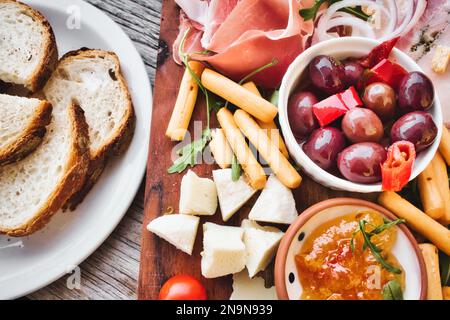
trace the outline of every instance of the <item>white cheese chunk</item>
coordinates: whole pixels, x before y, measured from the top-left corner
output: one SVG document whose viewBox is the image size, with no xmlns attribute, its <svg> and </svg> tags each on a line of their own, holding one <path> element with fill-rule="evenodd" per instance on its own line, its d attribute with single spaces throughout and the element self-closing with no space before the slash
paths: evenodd
<svg viewBox="0 0 450 320">
<path fill-rule="evenodd" d="M 204 237 L 203 235 L 203 249 L 201 263 L 201 267 L 202 275 L 206 278 L 213 278 L 235 273 L 239 272 L 245 268 L 246 256 L 245 246 L 242 239 L 243 239 L 244 230 L 239 227 L 223 226 L 212 223 L 205 223 L 203 226 Z"/>
<path fill-rule="evenodd" d="M 232 215 L 240 209 L 253 195 L 257 190 L 251 187 L 242 175 L 237 181 L 233 181 L 231 175 L 231 169 L 213 170 L 213 178 L 216 185 L 222 217 L 225 222 L 230 219 Z"/>
<path fill-rule="evenodd" d="M 284 234 L 282 231 L 274 227 L 263 227 L 253 221 L 245 219 L 240 226 L 244 228 L 244 243 L 246 247 L 246 265 L 250 278 L 254 277 L 258 272 L 264 270 L 274 257 L 279 244 Z"/>
<path fill-rule="evenodd" d="M 264 279 L 260 277 L 256 277 L 251 279 L 245 271 L 233 275 L 233 291 L 230 297 L 230 300 L 278 300 L 276 292 L 275 287 L 266 288 L 264 284 Z"/>
<path fill-rule="evenodd" d="M 211 179 L 198 177 L 193 171 L 189 170 L 182 178 L 180 194 L 179 212 L 183 214 L 200 215 L 213 215 L 217 208 L 218 203 L 217 198 L 217 193 L 215 184 Z"/>
<path fill-rule="evenodd" d="M 281 183 L 273 174 L 271 174 L 262 192 L 249 214 L 249 219 L 258 221 L 287 224 L 291 224 L 298 216 L 292 191 Z"/>
<path fill-rule="evenodd" d="M 161 216 L 151 221 L 147 226 L 147 230 L 155 234 L 173 245 L 180 250 L 190 255 L 192 254 L 200 218 L 196 216 L 179 214 L 170 214 Z"/>
</svg>

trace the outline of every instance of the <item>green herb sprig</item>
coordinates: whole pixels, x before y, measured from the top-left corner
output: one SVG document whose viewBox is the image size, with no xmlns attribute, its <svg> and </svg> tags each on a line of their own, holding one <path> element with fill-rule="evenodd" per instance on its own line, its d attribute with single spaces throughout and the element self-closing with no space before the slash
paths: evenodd
<svg viewBox="0 0 450 320">
<path fill-rule="evenodd" d="M 315 19 L 320 8 L 322 4 L 326 3 L 330 6 L 335 3 L 342 0 L 316 0 L 316 1 L 313 6 L 309 8 L 301 9 L 299 12 L 300 16 L 306 21 L 311 20 L 315 20 Z M 339 11 L 345 12 L 353 15 L 367 22 L 370 17 L 370 16 L 363 12 L 361 6 L 357 6 L 355 7 L 349 7 L 343 8 Z"/>
<path fill-rule="evenodd" d="M 387 220 L 389 219 L 384 219 L 384 223 L 376 227 L 370 232 L 366 231 L 365 227 L 367 223 L 367 221 L 363 219 L 358 221 L 358 226 L 354 232 L 353 232 L 350 244 L 353 254 L 355 251 L 355 246 L 354 241 L 357 234 L 359 231 L 362 234 L 364 241 L 362 249 L 364 252 L 368 247 L 372 253 L 374 257 L 382 266 L 382 267 L 391 272 L 396 274 L 400 274 L 401 270 L 393 266 L 386 261 L 381 255 L 382 250 L 371 241 L 372 237 L 396 225 L 404 223 L 406 221 L 403 219 L 397 219 L 393 221 Z"/>
<path fill-rule="evenodd" d="M 232 177 L 232 181 L 238 181 L 242 173 L 241 167 L 237 160 L 237 158 L 235 154 L 233 154 L 231 167 L 232 171 L 231 170 Z"/>
<path fill-rule="evenodd" d="M 396 280 L 391 280 L 383 286 L 382 297 L 383 295 L 383 300 L 403 300 L 403 294 L 402 289 L 400 283 Z"/>
<path fill-rule="evenodd" d="M 198 155 L 201 154 L 208 143 L 211 139 L 210 121 L 211 107 L 217 108 L 218 103 L 202 84 L 200 79 L 197 75 L 191 68 L 188 63 L 189 59 L 189 54 L 183 51 L 184 45 L 190 29 L 189 27 L 185 32 L 179 47 L 179 55 L 183 63 L 198 86 L 205 96 L 207 113 L 206 125 L 206 129 L 203 130 L 201 138 L 192 142 L 189 144 L 183 147 L 177 152 L 180 157 L 174 161 L 172 166 L 168 169 L 168 173 L 180 173 L 185 170 L 188 166 L 192 167 L 196 165 Z M 207 51 L 196 53 L 199 54 L 207 54 Z"/>
</svg>

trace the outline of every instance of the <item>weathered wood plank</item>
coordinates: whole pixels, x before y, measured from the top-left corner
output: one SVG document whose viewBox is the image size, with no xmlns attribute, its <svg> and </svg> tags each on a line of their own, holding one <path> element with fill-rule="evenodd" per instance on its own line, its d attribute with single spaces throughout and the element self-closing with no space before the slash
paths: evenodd
<svg viewBox="0 0 450 320">
<path fill-rule="evenodd" d="M 80 265 L 81 273 L 81 290 L 71 290 L 66 287 L 67 276 L 38 291 L 27 296 L 31 299 L 127 299 L 135 299 L 138 279 L 141 239 L 141 227 L 143 219 L 143 205 L 144 189 L 142 185 L 133 203 L 125 217 L 115 231 L 95 253 Z M 133 41 L 144 60 L 152 85 L 155 73 L 158 44 L 161 0 L 86 0 L 106 13 L 123 28 Z"/>
<path fill-rule="evenodd" d="M 164 281 L 171 276 L 181 273 L 189 274 L 201 279 L 207 290 L 208 298 L 213 299 L 228 299 L 231 293 L 231 276 L 210 279 L 206 279 L 201 276 L 200 265 L 202 246 L 202 235 L 201 226 L 197 236 L 192 256 L 182 253 L 167 242 L 148 232 L 144 228 L 149 221 L 160 215 L 171 205 L 177 213 L 179 200 L 179 190 L 182 174 L 164 174 L 171 163 L 170 154 L 175 144 L 165 137 L 165 126 L 159 125 L 153 125 L 151 129 L 151 138 L 146 186 L 141 264 L 138 294 L 138 299 L 157 299 L 159 290 Z M 163 1 L 162 16 L 162 22 L 160 32 L 160 43 L 168 44 L 169 54 L 167 59 L 159 58 L 157 69 L 154 93 L 153 123 L 168 123 L 177 94 L 178 84 L 181 80 L 183 69 L 174 63 L 170 56 L 170 48 L 178 33 L 178 9 L 173 1 Z M 330 190 L 314 182 L 303 173 L 304 178 L 301 186 L 294 193 L 298 211 L 302 211 L 309 206 L 325 199 L 346 196 L 374 200 L 376 195 L 354 194 Z M 247 218 L 249 212 L 257 197 L 256 195 L 228 221 L 226 225 L 240 225 L 242 219 Z M 195 107 L 189 132 L 193 132 L 192 127 L 193 122 L 206 119 L 204 102 L 201 98 Z M 196 165 L 193 170 L 202 177 L 211 177 L 212 166 L 206 164 Z M 209 221 L 224 224 L 219 213 L 212 216 L 202 218 L 202 223 Z M 273 283 L 273 264 L 264 273 L 264 277 L 268 283 Z M 212 128 L 217 124 L 214 115 L 211 120 Z M 278 226 L 284 230 L 287 226 Z"/>
</svg>

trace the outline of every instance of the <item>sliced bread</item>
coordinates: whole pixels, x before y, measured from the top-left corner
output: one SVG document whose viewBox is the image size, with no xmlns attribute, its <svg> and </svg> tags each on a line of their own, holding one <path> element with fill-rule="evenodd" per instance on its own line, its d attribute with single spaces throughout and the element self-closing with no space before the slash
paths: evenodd
<svg viewBox="0 0 450 320">
<path fill-rule="evenodd" d="M 0 80 L 6 82 L 24 86 L 33 93 L 42 88 L 46 81 L 49 77 L 57 61 L 58 54 L 54 34 L 50 25 L 46 19 L 39 12 L 20 2 L 12 0 L 0 0 Z"/>
<path fill-rule="evenodd" d="M 3 165 L 20 160 L 36 149 L 41 142 L 46 132 L 46 126 L 50 123 L 51 117 L 52 107 L 49 102 L 36 99 L 13 96 L 0 94 L 0 165 Z"/>
<path fill-rule="evenodd" d="M 0 225 L 0 233 L 12 236 L 22 236 L 30 234 L 43 227 L 48 221 L 84 183 L 89 163 L 88 148 L 88 129 L 84 117 L 82 109 L 73 102 L 65 106 L 59 105 L 53 107 L 52 119 L 42 143 L 31 155 L 18 162 L 0 167 Z"/>
<path fill-rule="evenodd" d="M 87 180 L 82 189 L 71 199 L 69 204 L 72 210 L 82 200 L 98 179 L 104 168 L 109 156 L 123 153 L 128 146 L 133 136 L 135 124 L 135 117 L 131 99 L 126 83 L 121 72 L 119 58 L 113 53 L 100 50 L 81 49 L 66 54 L 60 60 L 55 71 L 43 89 L 46 98 L 54 105 L 66 105 L 72 99 L 76 101 L 84 111 L 89 130 L 90 146 L 89 150 L 90 158 L 90 163 Z"/>
</svg>

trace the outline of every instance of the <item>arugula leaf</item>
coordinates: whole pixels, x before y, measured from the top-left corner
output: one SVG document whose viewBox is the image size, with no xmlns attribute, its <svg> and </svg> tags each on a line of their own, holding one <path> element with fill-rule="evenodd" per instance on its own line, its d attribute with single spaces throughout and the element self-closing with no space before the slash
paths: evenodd
<svg viewBox="0 0 450 320">
<path fill-rule="evenodd" d="M 194 141 L 177 151 L 177 153 L 180 157 L 174 161 L 172 166 L 167 170 L 169 174 L 176 173 L 180 173 L 185 170 L 188 166 L 192 167 L 197 164 L 197 156 L 202 153 L 207 144 L 211 140 L 210 121 L 211 106 L 216 107 L 218 104 L 213 95 L 208 92 L 202 84 L 200 79 L 194 71 L 190 68 L 188 61 L 189 57 L 188 53 L 183 52 L 184 45 L 190 29 L 189 27 L 184 34 L 179 49 L 179 55 L 183 63 L 198 86 L 205 96 L 207 112 L 207 121 L 206 128 L 202 133 L 202 137 L 199 139 Z M 201 52 L 197 54 L 207 54 Z"/>
<path fill-rule="evenodd" d="M 178 151 L 180 157 L 174 161 L 172 166 L 166 171 L 171 174 L 174 173 L 180 173 L 184 171 L 188 166 L 192 167 L 197 163 L 196 161 L 199 154 L 201 154 L 209 141 L 211 136 L 209 129 L 205 129 L 202 134 L 202 136 L 200 139 L 196 140 L 185 146 Z"/>
<path fill-rule="evenodd" d="M 278 64 L 278 60 L 274 58 L 274 59 L 270 60 L 272 61 L 256 69 L 247 75 L 239 81 L 239 84 L 243 84 L 244 83 L 248 80 L 250 79 L 257 74 L 269 68 Z"/>
<path fill-rule="evenodd" d="M 327 0 L 316 0 L 313 6 L 309 8 L 301 9 L 299 12 L 300 16 L 306 21 L 311 20 L 315 20 L 316 17 L 319 9 L 322 4 L 327 2 Z"/>
<path fill-rule="evenodd" d="M 403 300 L 403 292 L 400 283 L 396 280 L 391 280 L 383 286 L 383 288 L 382 295 L 384 300 Z"/>
<path fill-rule="evenodd" d="M 400 274 L 401 270 L 389 264 L 381 255 L 382 250 L 378 247 L 371 241 L 371 237 L 393 226 L 405 222 L 399 219 L 392 221 L 385 220 L 383 224 L 377 227 L 370 232 L 365 231 L 365 226 L 368 222 L 363 219 L 359 221 L 358 226 L 353 233 L 350 243 L 353 253 L 355 249 L 354 243 L 354 239 L 357 233 L 361 231 L 364 241 L 364 243 L 362 248 L 364 252 L 366 248 L 369 248 L 373 255 L 376 260 L 380 263 L 382 267 L 391 272 L 396 274 Z"/>
<path fill-rule="evenodd" d="M 232 181 L 238 181 L 241 175 L 241 167 L 237 160 L 237 158 L 235 154 L 233 154 L 232 161 L 231 170 L 232 168 Z"/>
<path fill-rule="evenodd" d="M 313 6 L 309 8 L 301 9 L 299 12 L 300 16 L 306 21 L 311 20 L 315 20 L 315 19 L 320 8 L 322 4 L 327 3 L 328 3 L 329 6 L 341 0 L 316 0 L 316 1 Z M 358 6 L 354 7 L 349 7 L 343 8 L 339 11 L 345 12 L 353 15 L 365 21 L 367 21 L 370 17 L 370 16 L 363 12 L 361 6 Z"/>
</svg>

